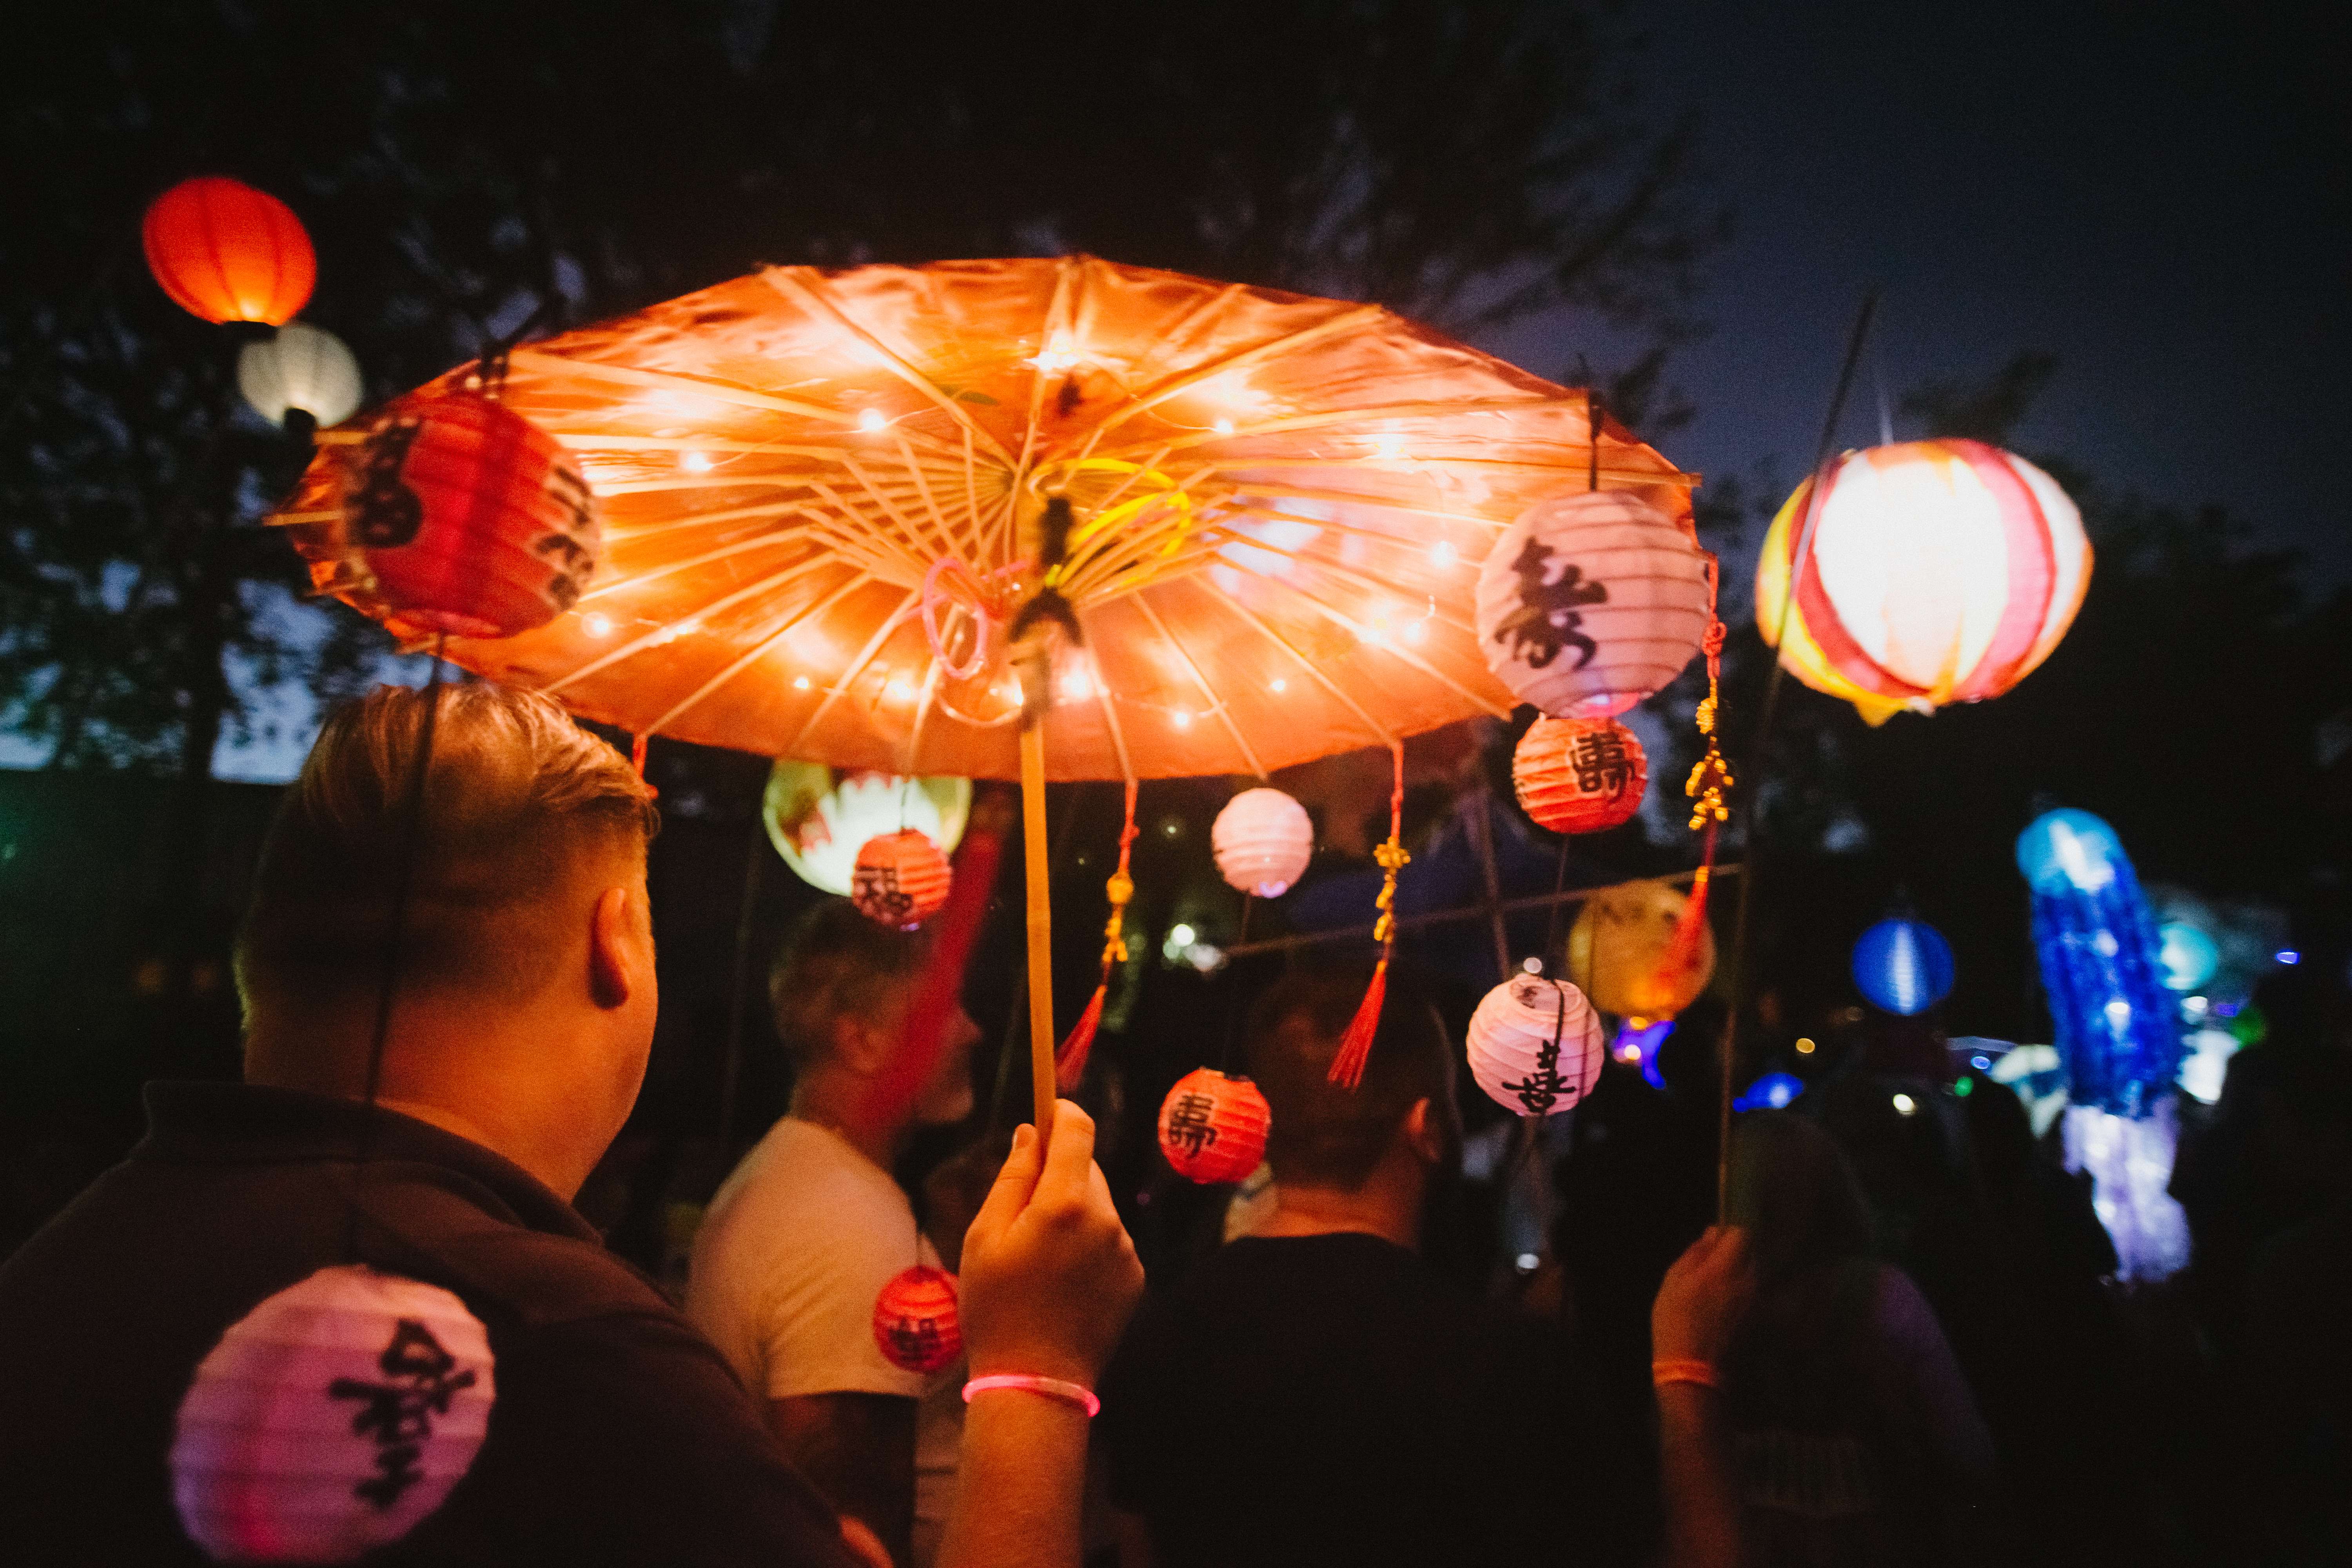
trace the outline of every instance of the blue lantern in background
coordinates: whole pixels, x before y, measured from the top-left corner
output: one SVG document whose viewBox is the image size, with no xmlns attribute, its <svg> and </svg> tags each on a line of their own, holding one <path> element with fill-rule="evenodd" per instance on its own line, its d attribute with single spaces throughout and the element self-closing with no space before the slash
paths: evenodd
<svg viewBox="0 0 2352 1568">
<path fill-rule="evenodd" d="M 2017 843 L 2017 859 L 2032 889 L 2032 930 L 2060 1051 L 2066 1064 L 2072 1103 L 2133 1118 L 2167 1091 L 2179 1067 L 2182 1046 L 2178 1005 L 2170 989 L 2156 923 L 2127 856 L 2109 826 L 2088 813 L 2063 808 L 2044 814 L 2027 827 Z"/>
<path fill-rule="evenodd" d="M 1732 1108 L 1735 1111 L 1784 1109 L 1805 1090 L 1804 1081 L 1790 1073 L 1776 1071 L 1764 1075 L 1751 1084 L 1746 1093 L 1734 1100 Z"/>
<path fill-rule="evenodd" d="M 2203 985 L 2213 976 L 2220 963 L 2220 951 L 2214 940 L 2199 927 L 2182 921 L 2169 921 L 2158 927 L 2158 960 L 2168 989 L 2186 994 Z"/>
<path fill-rule="evenodd" d="M 1955 961 L 1949 945 L 1934 928 L 1912 920 L 1898 918 L 1879 922 L 1864 931 L 1853 949 L 1851 970 L 1856 984 L 1872 1003 L 1891 1013 L 1910 1017 L 1923 1012 L 1949 994 L 1955 977 Z"/>
</svg>

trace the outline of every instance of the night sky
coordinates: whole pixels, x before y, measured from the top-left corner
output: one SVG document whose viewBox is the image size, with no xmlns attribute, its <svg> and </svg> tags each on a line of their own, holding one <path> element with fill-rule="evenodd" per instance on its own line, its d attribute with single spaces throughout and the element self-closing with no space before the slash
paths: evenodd
<svg viewBox="0 0 2352 1568">
<path fill-rule="evenodd" d="M 1890 402 L 1921 382 L 1987 375 L 2020 348 L 2054 351 L 2060 371 L 2013 443 L 2023 451 L 2062 454 L 2113 488 L 2185 506 L 2218 500 L 2255 526 L 2256 542 L 2302 548 L 2315 588 L 2352 578 L 2352 542 L 2341 474 L 2352 417 L 2347 357 L 2344 45 L 2323 45 L 2313 7 L 1918 3 L 1694 5 L 1643 0 L 1633 10 L 1649 30 L 1651 101 L 1700 110 L 1713 183 L 1735 226 L 1696 310 L 1712 328 L 1675 365 L 1696 420 L 1657 442 L 1676 461 L 1714 477 L 1769 470 L 1784 490 L 1811 461 L 1846 334 L 1865 288 L 1885 290 L 1874 355 Z M 1494 346 L 1542 374 L 1559 375 L 1581 345 L 1579 322 L 1519 327 Z M 1848 447 L 1878 440 L 1877 395 L 1867 358 L 1839 434 Z"/>
</svg>

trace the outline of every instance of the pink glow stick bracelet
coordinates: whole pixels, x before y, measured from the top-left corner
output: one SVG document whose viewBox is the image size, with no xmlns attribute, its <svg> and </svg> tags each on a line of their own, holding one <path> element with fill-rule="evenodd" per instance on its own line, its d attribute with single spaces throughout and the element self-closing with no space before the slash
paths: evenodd
<svg viewBox="0 0 2352 1568">
<path fill-rule="evenodd" d="M 1076 1406 L 1089 1417 L 1096 1415 L 1101 1408 L 1101 1401 L 1093 1392 L 1077 1384 L 1039 1375 L 1000 1373 L 973 1378 L 963 1386 L 962 1396 L 968 1404 L 977 1393 L 998 1389 L 1012 1389 L 1030 1392 Z"/>
</svg>

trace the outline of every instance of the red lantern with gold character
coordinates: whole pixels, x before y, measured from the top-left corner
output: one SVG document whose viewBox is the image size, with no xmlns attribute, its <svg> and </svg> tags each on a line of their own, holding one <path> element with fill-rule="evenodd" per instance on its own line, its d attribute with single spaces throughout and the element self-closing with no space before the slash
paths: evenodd
<svg viewBox="0 0 2352 1568">
<path fill-rule="evenodd" d="M 1570 834 L 1595 832 L 1621 826 L 1638 813 L 1647 784 L 1646 756 L 1634 732 L 1612 719 L 1561 719 L 1543 717 L 1531 725 L 1514 752 L 1513 782 L 1519 804 L 1538 825 L 1555 832 Z"/>
<path fill-rule="evenodd" d="M 425 631 L 478 637 L 506 637 L 544 625 L 574 604 L 598 567 L 602 531 L 594 500 L 571 454 L 551 437 L 487 396 L 465 393 L 400 399 L 375 417 L 362 440 L 336 447 L 339 502 L 331 549 L 310 552 L 316 585 L 362 604 L 389 606 L 394 620 Z M 287 522 L 310 523 L 310 513 L 280 514 Z"/>
<path fill-rule="evenodd" d="M 912 931 L 945 904 L 952 881 L 952 868 L 946 856 L 919 830 L 905 829 L 871 838 L 860 848 L 853 869 L 851 899 L 859 910 L 880 924 Z"/>
<path fill-rule="evenodd" d="M 142 245 L 152 276 L 175 303 L 207 321 L 281 325 L 291 320 L 310 299 L 317 275 L 314 251 L 301 223 L 286 205 L 269 195 L 231 179 L 207 175 L 184 181 L 163 194 L 149 206 L 142 223 Z"/>
<path fill-rule="evenodd" d="M 916 1265 L 890 1279 L 877 1297 L 873 1323 L 876 1340 L 886 1359 L 904 1371 L 928 1375 L 951 1364 L 962 1354 L 956 1277 L 934 1267 Z"/>
<path fill-rule="evenodd" d="M 1177 1173 L 1198 1184 L 1237 1182 L 1249 1174 L 1262 1161 L 1271 1120 L 1270 1109 L 1262 1094 L 1249 1079 L 1202 1067 L 1177 1081 L 1163 1102 L 1157 1123 L 1160 1146 Z"/>
</svg>

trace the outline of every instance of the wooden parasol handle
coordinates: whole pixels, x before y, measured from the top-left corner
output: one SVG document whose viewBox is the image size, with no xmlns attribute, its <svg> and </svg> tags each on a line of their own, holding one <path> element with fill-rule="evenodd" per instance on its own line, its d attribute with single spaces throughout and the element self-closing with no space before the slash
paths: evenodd
<svg viewBox="0 0 2352 1568">
<path fill-rule="evenodd" d="M 1034 1121 L 1042 1152 L 1051 1139 L 1056 1091 L 1055 1085 L 1049 870 L 1043 718 L 1024 722 L 1020 737 L 1024 820 L 1029 1007 Z"/>
</svg>

